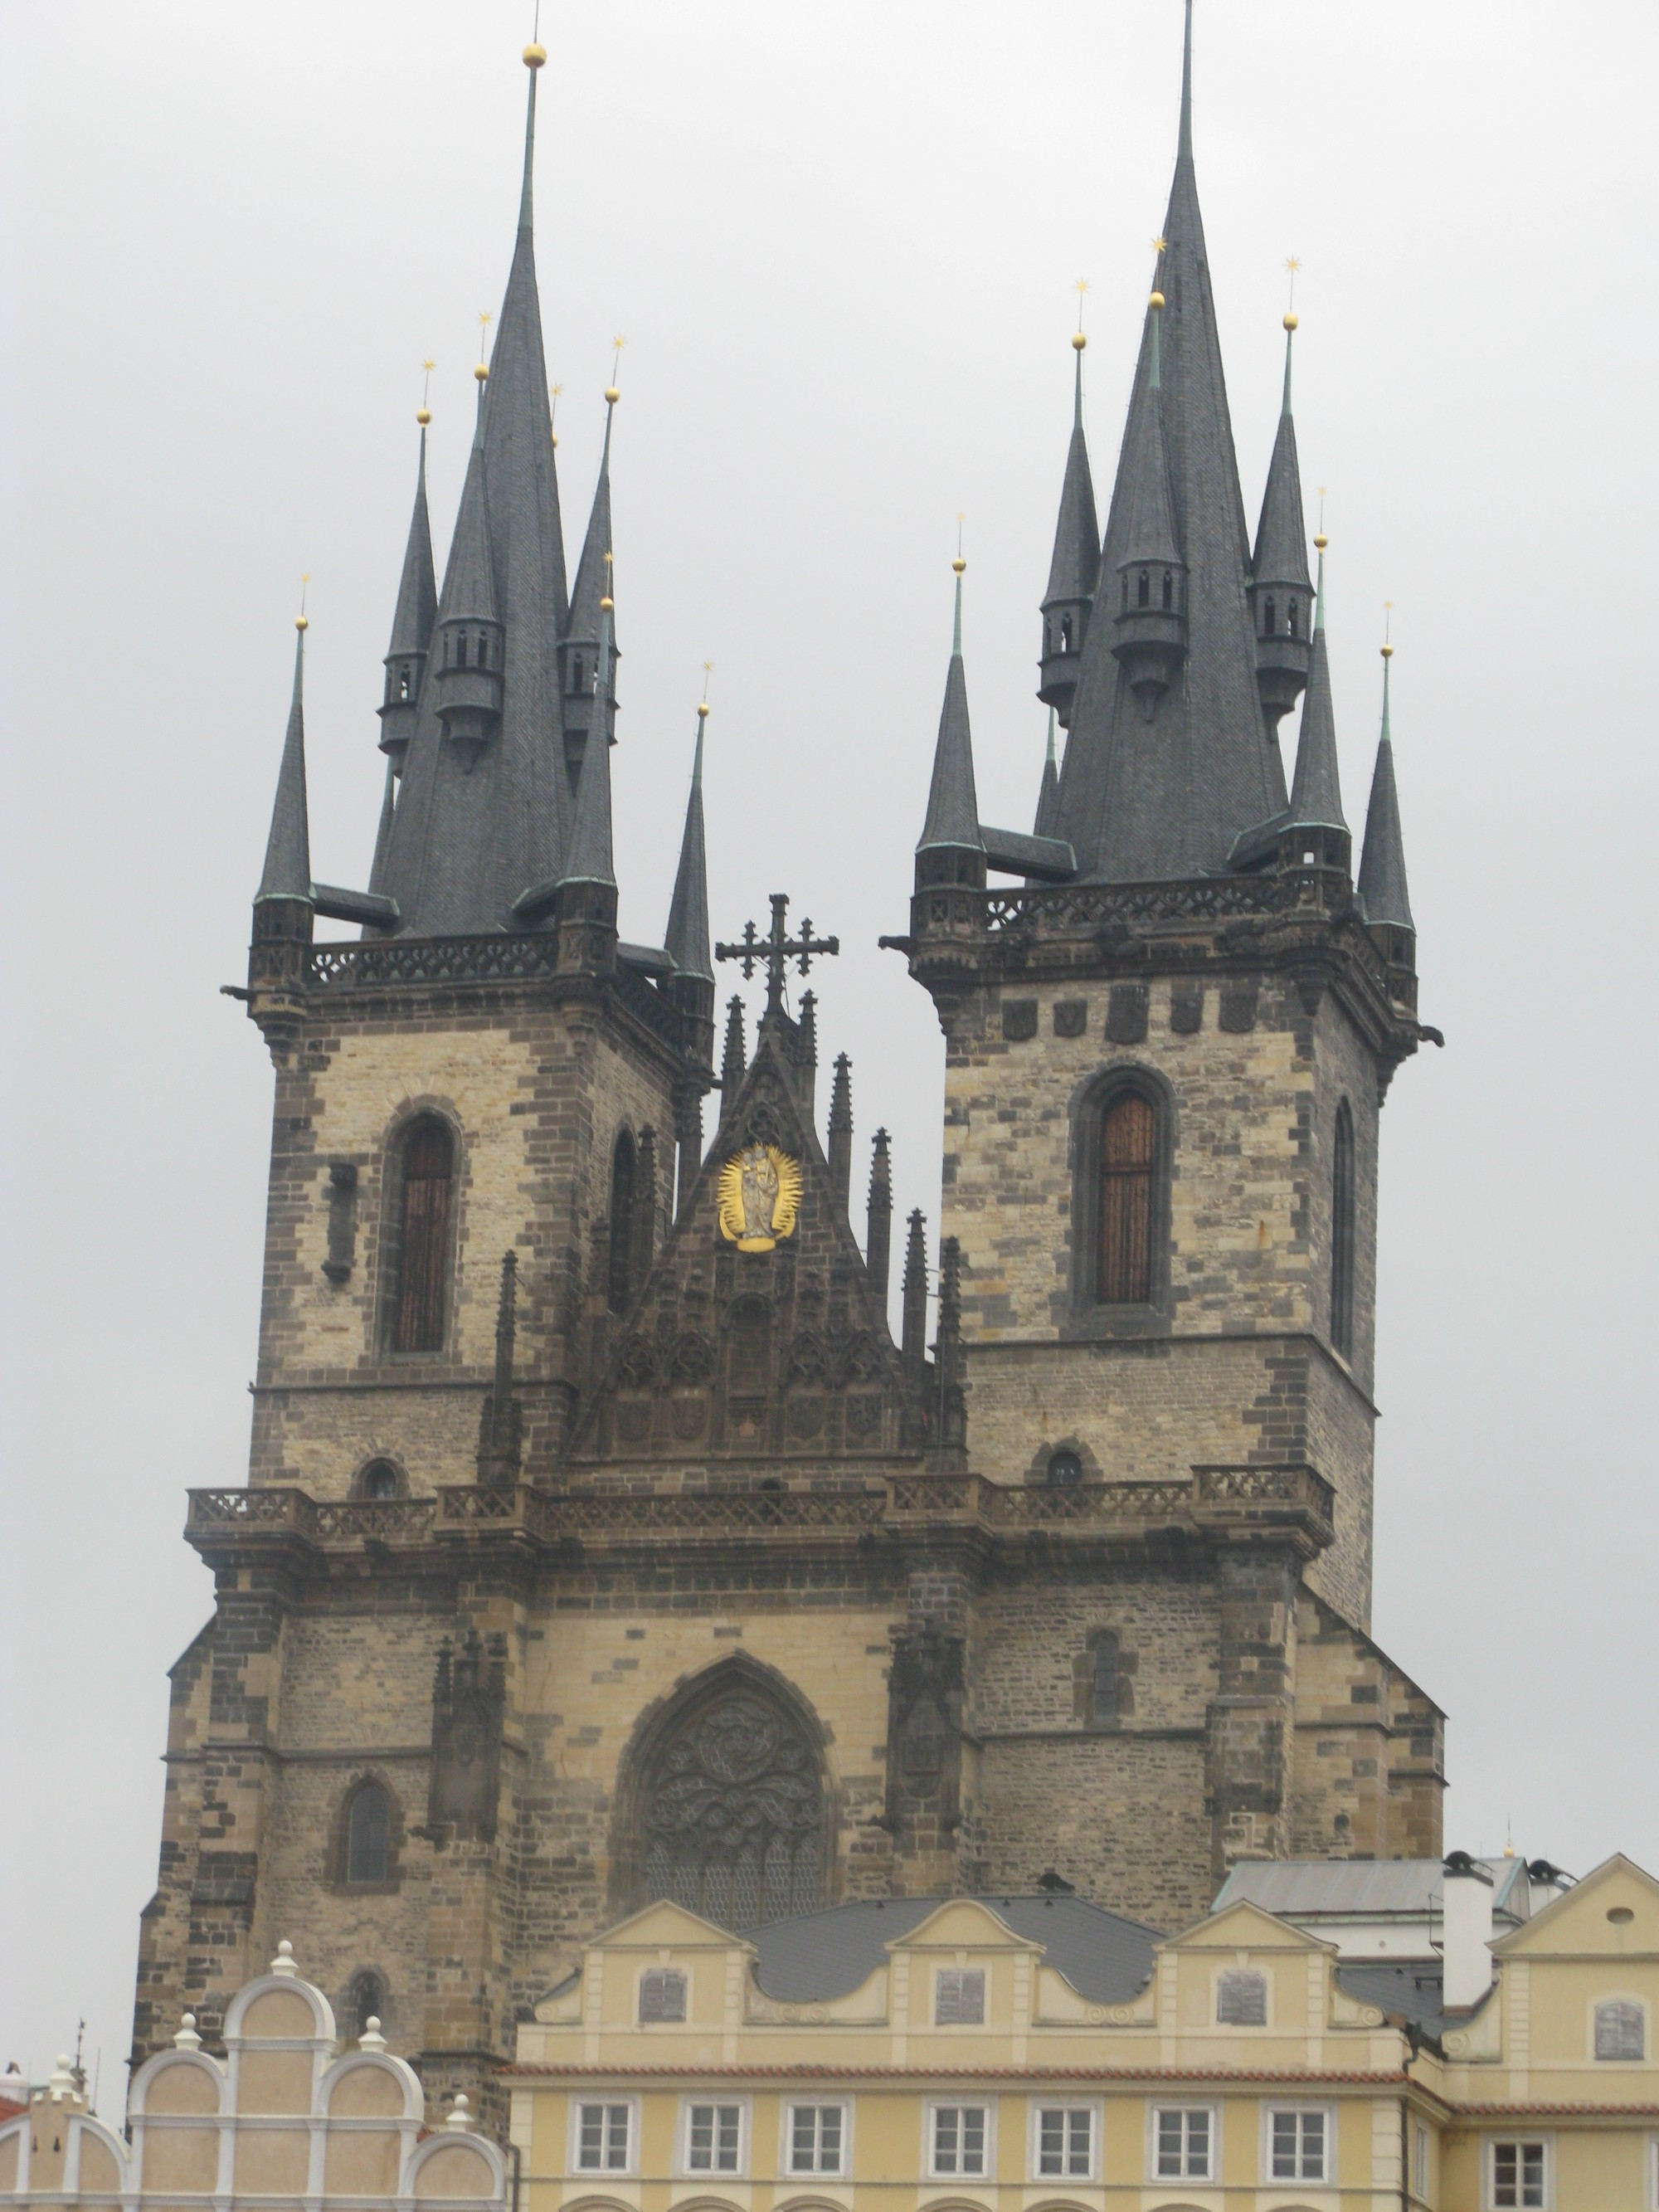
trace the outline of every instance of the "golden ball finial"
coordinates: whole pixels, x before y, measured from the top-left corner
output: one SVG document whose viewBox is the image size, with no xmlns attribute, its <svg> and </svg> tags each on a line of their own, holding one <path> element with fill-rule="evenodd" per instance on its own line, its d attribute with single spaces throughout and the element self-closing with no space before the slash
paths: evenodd
<svg viewBox="0 0 1659 2212">
<path fill-rule="evenodd" d="M 607 612 L 613 611 L 614 605 L 614 600 L 607 594 L 600 599 L 599 605 L 601 611 Z"/>
<path fill-rule="evenodd" d="M 1074 349 L 1079 353 L 1085 349 L 1088 342 L 1086 334 L 1080 330 L 1073 334 L 1071 343 Z"/>
<path fill-rule="evenodd" d="M 1314 544 L 1316 550 L 1321 552 L 1325 550 L 1328 544 L 1328 538 L 1322 532 L 1315 536 Z"/>
<path fill-rule="evenodd" d="M 618 402 L 621 395 L 618 388 L 614 386 L 610 386 L 605 388 L 604 396 L 608 405 L 613 405 Z"/>
<path fill-rule="evenodd" d="M 1395 649 L 1390 643 L 1385 642 L 1380 648 L 1381 656 L 1386 660 L 1393 657 Z"/>
<path fill-rule="evenodd" d="M 1165 304 L 1164 295 L 1160 290 L 1153 289 L 1149 296 L 1149 307 L 1155 310 L 1162 310 Z"/>
<path fill-rule="evenodd" d="M 698 703 L 696 712 L 700 720 L 707 717 L 710 710 L 708 700 L 703 700 Z"/>
<path fill-rule="evenodd" d="M 1289 332 L 1293 332 L 1299 325 L 1299 318 L 1292 312 L 1287 311 L 1283 319 L 1283 327 Z"/>
<path fill-rule="evenodd" d="M 958 576 L 964 573 L 967 564 L 965 559 L 959 556 L 953 560 L 951 566 L 954 573 Z"/>
<path fill-rule="evenodd" d="M 557 447 L 559 442 L 556 431 L 553 431 L 550 434 L 551 444 L 554 448 Z"/>
<path fill-rule="evenodd" d="M 545 49 L 538 43 L 533 42 L 524 48 L 522 57 L 525 66 L 532 70 L 539 70 L 547 59 Z"/>
<path fill-rule="evenodd" d="M 477 380 L 481 384 L 487 382 L 489 373 L 487 364 L 482 361 L 475 366 L 473 373 Z"/>
<path fill-rule="evenodd" d="M 302 612 L 295 617 L 295 629 L 302 633 L 309 628 L 308 617 Z"/>
<path fill-rule="evenodd" d="M 423 428 L 428 426 L 432 418 L 430 410 L 423 406 L 417 410 L 416 416 L 417 424 Z"/>
</svg>

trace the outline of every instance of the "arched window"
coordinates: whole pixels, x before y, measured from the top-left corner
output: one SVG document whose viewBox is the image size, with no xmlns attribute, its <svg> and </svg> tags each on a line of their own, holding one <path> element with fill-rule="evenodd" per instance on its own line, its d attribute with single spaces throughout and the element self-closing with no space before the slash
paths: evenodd
<svg viewBox="0 0 1659 2212">
<path fill-rule="evenodd" d="M 1121 588 L 1121 603 L 1122 611 L 1127 612 L 1129 603 L 1129 583 L 1127 573 L 1122 575 Z"/>
<path fill-rule="evenodd" d="M 399 673 L 399 699 L 406 701 L 411 696 L 411 675 L 410 666 L 405 664 L 401 668 Z"/>
<path fill-rule="evenodd" d="M 1639 2003 L 1629 2001 L 1611 2001 L 1598 2003 L 1595 2009 L 1595 2055 L 1597 2061 L 1642 2060 L 1645 2055 L 1644 2009 Z"/>
<path fill-rule="evenodd" d="M 1097 1725 L 1114 1723 L 1119 1717 L 1119 1646 L 1117 1636 L 1109 1632 L 1100 1632 L 1093 1640 L 1090 1656 L 1089 1696 L 1089 1717 Z"/>
<path fill-rule="evenodd" d="M 1162 580 L 1162 605 L 1164 611 L 1170 611 L 1173 606 L 1173 576 L 1171 572 L 1164 571 Z"/>
<path fill-rule="evenodd" d="M 380 1887 L 389 1879 L 391 1858 L 391 1808 L 386 1791 L 377 1783 L 367 1782 L 358 1786 L 349 1804 L 346 1823 L 344 1879 L 352 1887 Z"/>
<path fill-rule="evenodd" d="M 1251 1969 L 1233 1969 L 1222 1972 L 1217 1983 L 1217 2020 L 1219 2024 L 1233 2026 L 1267 2026 L 1267 1984 L 1264 1973 Z"/>
<path fill-rule="evenodd" d="M 641 1975 L 639 1988 L 638 2017 L 641 2023 L 684 2021 L 687 2015 L 687 1980 L 684 1972 L 672 1969 L 650 1969 Z"/>
<path fill-rule="evenodd" d="M 609 1274 L 607 1297 L 610 1309 L 619 1315 L 629 1306 L 632 1285 L 636 1177 L 635 1150 L 630 1133 L 625 1129 L 619 1133 L 613 1152 L 609 1219 Z"/>
<path fill-rule="evenodd" d="M 1346 1358 L 1352 1358 L 1353 1345 L 1354 1194 L 1354 1139 L 1352 1117 L 1348 1102 L 1344 1098 L 1337 1108 L 1333 1152 L 1331 1240 L 1331 1340 L 1335 1350 Z"/>
<path fill-rule="evenodd" d="M 584 665 L 582 655 L 578 652 L 572 656 L 570 689 L 573 695 L 580 695 L 583 689 Z"/>
<path fill-rule="evenodd" d="M 462 669 L 467 665 L 467 642 L 465 631 L 462 630 L 457 633 L 457 647 L 456 665 Z"/>
<path fill-rule="evenodd" d="M 402 1481 L 397 1468 L 390 1461 L 378 1459 L 370 1461 L 358 1473 L 353 1485 L 354 1495 L 361 1500 L 375 1500 L 395 1498 L 402 1494 Z"/>
<path fill-rule="evenodd" d="M 1050 1486 L 1067 1487 L 1081 1484 L 1084 1471 L 1079 1454 L 1068 1448 L 1060 1448 L 1053 1452 L 1048 1460 L 1045 1474 L 1047 1482 Z"/>
<path fill-rule="evenodd" d="M 489 661 L 489 639 L 487 632 L 481 630 L 478 634 L 477 643 L 477 664 L 481 668 L 488 667 Z"/>
<path fill-rule="evenodd" d="M 733 1678 L 726 1676 L 669 1713 L 645 1751 L 643 1770 L 632 1793 L 631 1834 L 623 1839 L 623 1854 L 634 1861 L 638 1902 L 668 1897 L 724 1927 L 737 1929 L 815 1910 L 823 1901 L 825 1810 L 819 1758 L 802 1722 L 760 1681 Z"/>
<path fill-rule="evenodd" d="M 445 1338 L 455 1142 L 447 1126 L 434 1116 L 424 1115 L 411 1124 L 402 1143 L 400 1203 L 391 1346 L 395 1352 L 430 1352 L 442 1350 Z"/>
<path fill-rule="evenodd" d="M 1068 613 L 1062 616 L 1060 626 L 1060 648 L 1062 653 L 1069 653 L 1072 648 L 1073 627 L 1072 616 Z"/>
<path fill-rule="evenodd" d="M 1097 1297 L 1103 1304 L 1146 1304 L 1152 1297 L 1152 1244 L 1156 1149 L 1156 1115 L 1152 1102 L 1138 1091 L 1120 1091 L 1108 1102 L 1102 1118 L 1099 1153 L 1099 1237 Z"/>
<path fill-rule="evenodd" d="M 1287 605 L 1287 624 L 1289 635 L 1294 638 L 1298 635 L 1298 610 L 1297 599 L 1292 596 Z"/>
<path fill-rule="evenodd" d="M 365 1968 L 353 1976 L 347 1994 L 345 2026 L 349 2035 L 354 2041 L 372 2032 L 371 2022 L 383 2025 L 388 2011 L 386 1983 L 377 1972 Z"/>
<path fill-rule="evenodd" d="M 1270 637 L 1276 634 L 1277 608 L 1275 599 L 1270 595 L 1266 598 L 1264 604 L 1263 635 Z"/>
<path fill-rule="evenodd" d="M 1150 605 L 1151 592 L 1150 571 L 1143 569 L 1139 573 L 1137 602 L 1139 607 L 1146 607 Z"/>
</svg>

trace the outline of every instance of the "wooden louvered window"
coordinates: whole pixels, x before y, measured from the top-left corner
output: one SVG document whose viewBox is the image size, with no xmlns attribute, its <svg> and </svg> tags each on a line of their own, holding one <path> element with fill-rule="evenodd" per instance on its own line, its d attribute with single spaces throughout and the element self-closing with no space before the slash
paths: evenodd
<svg viewBox="0 0 1659 2212">
<path fill-rule="evenodd" d="M 608 1304 L 612 1311 L 622 1315 L 629 1307 L 633 1282 L 636 1174 L 635 1146 L 626 1129 L 619 1134 L 614 1149 L 610 1204 Z"/>
<path fill-rule="evenodd" d="M 1331 1339 L 1334 1348 L 1346 1358 L 1352 1358 L 1353 1341 L 1354 1205 L 1355 1194 L 1353 1122 L 1348 1102 L 1343 1099 L 1336 1113 L 1333 1155 L 1332 1220 Z"/>
<path fill-rule="evenodd" d="M 1100 1140 L 1099 1246 L 1097 1297 L 1103 1304 L 1144 1304 L 1151 1301 L 1154 1187 L 1157 1163 L 1156 1115 L 1152 1103 L 1138 1091 L 1122 1091 L 1111 1099 L 1103 1111 Z"/>
<path fill-rule="evenodd" d="M 434 1352 L 444 1346 L 455 1146 L 450 1130 L 436 1118 L 424 1117 L 411 1125 L 403 1145 L 400 1230 L 398 1250 L 398 1279 L 391 1346 L 395 1352 Z"/>
</svg>

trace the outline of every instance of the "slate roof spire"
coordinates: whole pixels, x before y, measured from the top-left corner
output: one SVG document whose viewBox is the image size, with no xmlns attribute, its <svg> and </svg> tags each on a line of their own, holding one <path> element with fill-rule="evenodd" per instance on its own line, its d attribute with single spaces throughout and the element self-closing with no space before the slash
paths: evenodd
<svg viewBox="0 0 1659 2212">
<path fill-rule="evenodd" d="M 611 623 L 612 603 L 608 592 L 600 600 L 600 633 L 595 686 L 595 711 L 560 886 L 584 884 L 615 887 L 612 847 L 611 783 L 610 765 Z"/>
<path fill-rule="evenodd" d="M 1250 597 L 1255 626 L 1257 683 L 1264 713 L 1275 731 L 1279 719 L 1293 706 L 1309 676 L 1310 582 L 1306 557 L 1305 520 L 1291 398 L 1292 349 L 1298 319 L 1292 310 L 1285 314 L 1285 350 L 1282 407 L 1265 487 L 1251 568 Z"/>
<path fill-rule="evenodd" d="M 599 470 L 588 524 L 577 568 L 568 622 L 560 641 L 558 658 L 562 673 L 566 762 L 572 787 L 577 787 L 590 730 L 598 718 L 595 687 L 601 629 L 601 601 L 614 595 L 611 526 L 611 431 L 620 393 L 614 381 L 605 390 L 606 416 Z M 610 626 L 611 674 L 618 654 L 613 617 Z M 614 695 L 608 704 L 614 710 Z"/>
<path fill-rule="evenodd" d="M 1042 635 L 1038 696 L 1068 726 L 1100 564 L 1100 534 L 1082 410 L 1082 365 L 1087 337 L 1080 327 L 1073 337 L 1075 362 L 1073 422 L 1063 479 L 1048 580 L 1042 605 Z"/>
<path fill-rule="evenodd" d="M 494 602 L 489 684 L 424 684 L 411 732 L 383 871 L 383 890 L 398 902 L 404 934 L 441 937 L 517 927 L 511 908 L 526 887 L 558 877 L 570 824 L 556 652 L 568 607 L 532 222 L 537 75 L 546 57 L 537 45 L 524 52 L 528 72 L 524 171 L 517 233 L 493 351 L 481 388 L 479 428 L 438 609 L 437 629 Z M 458 744 L 445 738 L 437 693 L 478 692 L 467 704 L 475 715 Z M 469 635 L 468 678 L 477 672 Z"/>
<path fill-rule="evenodd" d="M 1350 836 L 1342 807 L 1325 621 L 1324 550 L 1319 552 L 1317 598 L 1306 692 L 1304 702 L 1294 782 L 1289 800 L 1289 830 L 1321 830 L 1340 833 L 1345 865 Z"/>
<path fill-rule="evenodd" d="M 1045 760 L 1034 822 L 1034 833 L 1037 837 L 1054 838 L 1060 835 L 1057 826 L 1060 808 L 1059 776 L 1056 756 L 1055 728 L 1056 716 L 1051 707 L 1048 718 Z"/>
<path fill-rule="evenodd" d="M 714 975 L 709 922 L 702 781 L 704 737 L 708 705 L 706 698 L 699 703 L 690 789 L 664 945 L 678 972 L 708 980 L 712 988 Z"/>
<path fill-rule="evenodd" d="M 1393 647 L 1386 641 L 1383 647 L 1383 690 L 1380 737 L 1370 799 L 1358 886 L 1370 922 L 1396 930 L 1415 932 L 1409 899 L 1390 732 L 1389 677 Z"/>
<path fill-rule="evenodd" d="M 417 415 L 420 428 L 416 486 L 385 668 L 385 695 L 379 714 L 382 726 L 380 744 L 396 765 L 401 765 L 410 739 L 438 608 L 427 495 L 427 430 L 431 414 L 423 403 Z"/>
<path fill-rule="evenodd" d="M 983 883 L 984 860 L 978 813 L 962 641 L 962 579 L 967 563 L 959 552 L 952 565 L 955 574 L 953 641 L 937 741 L 926 819 L 917 848 L 919 882 L 926 859 L 931 870 L 956 854 L 977 860 L 977 881 Z M 954 865 L 947 872 L 957 880 Z"/>
<path fill-rule="evenodd" d="M 314 902 L 309 850 L 303 703 L 303 654 L 307 618 L 302 611 L 296 620 L 296 638 L 291 701 L 262 876 L 254 905 L 272 902 L 294 902 L 309 905 Z"/>
<path fill-rule="evenodd" d="M 1145 880 L 1198 877 L 1223 867 L 1239 832 L 1285 805 L 1282 771 L 1264 720 L 1255 681 L 1255 640 L 1246 592 L 1249 557 L 1193 159 L 1191 9 L 1187 12 L 1178 153 L 1163 234 L 1157 286 L 1163 309 L 1147 316 L 1106 532 L 1098 591 L 1100 618 L 1085 638 L 1060 788 L 1060 836 L 1074 847 L 1081 880 Z M 1156 346 L 1162 401 L 1158 425 L 1164 452 L 1173 538 L 1184 562 L 1185 657 L 1150 722 L 1114 649 L 1121 627 L 1108 616 L 1105 591 L 1121 611 L 1122 572 L 1138 494 L 1147 479 L 1143 458 Z"/>
</svg>

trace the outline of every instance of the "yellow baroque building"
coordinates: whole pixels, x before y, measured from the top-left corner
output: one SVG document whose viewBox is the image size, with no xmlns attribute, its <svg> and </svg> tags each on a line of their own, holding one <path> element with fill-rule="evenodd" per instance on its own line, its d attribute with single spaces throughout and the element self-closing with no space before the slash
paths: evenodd
<svg viewBox="0 0 1659 2212">
<path fill-rule="evenodd" d="M 1617 1856 L 1488 1945 L 1476 1934 L 1487 1984 L 1475 2002 L 1446 2004 L 1469 1918 L 1448 1905 L 1435 1958 L 1370 1965 L 1244 1900 L 1170 1939 L 1063 1891 L 1019 1897 L 870 1900 L 733 1936 L 667 1901 L 648 1906 L 586 1947 L 579 1966 L 523 2026 L 509 2081 L 520 2212 L 1632 2212 L 1659 2206 L 1659 2078 L 1652 2027 L 1659 1997 L 1659 1882 Z"/>
</svg>

